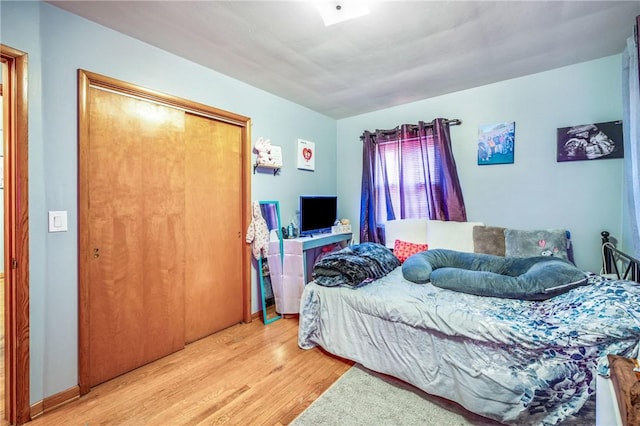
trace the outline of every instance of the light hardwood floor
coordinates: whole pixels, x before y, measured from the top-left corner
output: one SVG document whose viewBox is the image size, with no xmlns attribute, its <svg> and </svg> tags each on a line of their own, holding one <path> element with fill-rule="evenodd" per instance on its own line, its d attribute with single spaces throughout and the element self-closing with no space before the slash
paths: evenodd
<svg viewBox="0 0 640 426">
<path fill-rule="evenodd" d="M 297 344 L 298 318 L 294 317 L 276 321 L 266 326 L 260 320 L 234 326 L 188 345 L 185 349 L 93 388 L 89 393 L 78 400 L 44 414 L 27 424 L 32 426 L 47 425 L 194 425 L 217 424 L 250 425 L 287 425 L 354 364 L 316 349 L 302 351 Z"/>
</svg>

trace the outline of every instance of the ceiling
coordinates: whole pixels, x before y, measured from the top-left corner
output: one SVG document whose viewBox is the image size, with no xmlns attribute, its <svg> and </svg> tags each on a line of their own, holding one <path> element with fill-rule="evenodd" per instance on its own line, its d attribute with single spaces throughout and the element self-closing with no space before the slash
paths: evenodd
<svg viewBox="0 0 640 426">
<path fill-rule="evenodd" d="M 46 1 L 53 5 L 326 115 L 339 119 L 406 103 L 620 53 L 632 31 L 636 16 L 640 14 L 640 1 L 368 1 L 370 15 L 326 27 L 312 1 L 138 1 Z"/>
</svg>

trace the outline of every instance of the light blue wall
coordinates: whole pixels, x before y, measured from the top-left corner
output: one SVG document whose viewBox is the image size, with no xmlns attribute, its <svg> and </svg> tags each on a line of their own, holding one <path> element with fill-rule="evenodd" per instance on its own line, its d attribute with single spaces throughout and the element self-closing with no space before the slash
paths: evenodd
<svg viewBox="0 0 640 426">
<path fill-rule="evenodd" d="M 46 379 L 44 375 L 45 351 L 45 340 L 53 340 L 59 337 L 55 334 L 45 337 L 45 303 L 47 296 L 45 290 L 45 283 L 47 275 L 46 254 L 48 241 L 46 232 L 45 177 L 43 173 L 43 116 L 41 48 L 40 43 L 40 5 L 36 2 L 12 2 L 0 1 L 0 42 L 11 47 L 28 53 L 28 99 L 29 169 L 30 173 L 29 190 L 30 244 L 29 248 L 30 314 L 30 402 L 35 403 L 43 398 L 43 389 Z M 68 330 L 59 330 L 63 337 L 61 342 L 72 362 L 76 360 L 77 342 L 68 342 Z M 78 379 L 72 378 L 68 360 L 62 360 L 60 370 L 67 371 L 66 377 L 51 394 L 68 388 L 70 382 Z M 75 320 L 77 314 L 77 307 L 64 316 L 72 315 Z M 68 265 L 70 271 L 75 264 Z"/>
<path fill-rule="evenodd" d="M 571 230 L 577 266 L 597 273 L 600 268 L 600 232 L 607 229 L 613 236 L 621 234 L 622 176 L 623 159 L 556 163 L 556 128 L 622 119 L 621 72 L 621 55 L 601 59 L 459 92 L 341 120 L 338 124 L 338 194 L 341 200 L 348 200 L 342 213 L 358 223 L 362 151 L 359 137 L 364 130 L 387 129 L 403 123 L 415 123 L 419 120 L 429 121 L 436 117 L 457 118 L 463 120 L 463 125 L 451 127 L 452 142 L 469 220 L 519 229 L 564 228 Z M 511 165 L 478 166 L 476 157 L 478 125 L 516 121 L 515 163 Z"/>
<path fill-rule="evenodd" d="M 284 222 L 296 212 L 299 194 L 339 194 L 339 217 L 348 217 L 358 227 L 362 153 L 359 137 L 364 129 L 391 128 L 398 124 L 441 117 L 463 119 L 463 125 L 452 128 L 453 145 L 469 217 L 489 224 L 529 229 L 544 227 L 566 227 L 572 230 L 578 266 L 593 270 L 599 269 L 599 232 L 605 228 L 615 235 L 620 234 L 622 160 L 555 163 L 555 128 L 622 118 L 619 55 L 337 121 L 40 2 L 1 2 L 0 7 L 0 42 L 29 53 L 30 287 L 31 403 L 77 385 L 77 88 L 77 69 L 80 68 L 251 117 L 253 141 L 262 135 L 283 148 L 284 166 L 279 176 L 258 173 L 252 176 L 252 199 L 280 199 Z M 476 166 L 477 125 L 516 120 L 515 165 Z M 295 157 L 297 138 L 316 142 L 316 172 L 297 170 Z M 69 211 L 69 233 L 47 234 L 47 210 Z M 258 309 L 253 287 L 253 312 Z"/>
<path fill-rule="evenodd" d="M 31 404 L 77 384 L 77 322 L 77 237 L 77 69 L 83 69 L 250 117 L 252 121 L 252 141 L 260 136 L 271 139 L 273 144 L 282 146 L 284 166 L 278 176 L 258 173 L 252 176 L 252 199 L 280 200 L 284 220 L 296 213 L 299 194 L 336 194 L 336 121 L 330 118 L 78 17 L 44 3 L 1 1 L 0 42 L 29 54 L 29 122 L 30 284 Z M 315 172 L 296 170 L 295 155 L 298 137 L 315 142 L 317 155 Z M 69 232 L 47 234 L 48 210 L 67 210 L 69 217 Z M 257 311 L 256 284 L 253 288 L 253 312 Z"/>
</svg>

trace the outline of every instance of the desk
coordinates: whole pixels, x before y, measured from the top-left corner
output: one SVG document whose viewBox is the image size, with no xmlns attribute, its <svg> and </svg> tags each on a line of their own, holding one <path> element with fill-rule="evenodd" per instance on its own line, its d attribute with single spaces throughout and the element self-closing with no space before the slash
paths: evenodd
<svg viewBox="0 0 640 426">
<path fill-rule="evenodd" d="M 270 242 L 268 257 L 277 312 L 281 314 L 299 314 L 300 300 L 305 284 L 312 279 L 311 275 L 316 256 L 314 250 L 334 244 L 347 245 L 352 237 L 352 232 L 347 233 L 329 233 L 283 240 L 283 266 L 280 268 L 280 246 L 278 241 Z"/>
<path fill-rule="evenodd" d="M 349 242 L 352 237 L 352 232 L 346 233 L 334 233 L 318 234 L 306 237 L 300 237 L 293 239 L 284 239 L 285 243 L 291 241 L 302 244 L 303 250 L 307 250 L 328 245 L 335 243 L 344 242 Z"/>
<path fill-rule="evenodd" d="M 352 232 L 347 233 L 318 234 L 308 237 L 301 237 L 290 240 L 285 240 L 285 245 L 287 241 L 292 241 L 296 244 L 302 244 L 302 249 L 304 272 L 304 285 L 312 280 L 312 273 L 316 258 L 319 253 L 315 249 L 339 243 L 343 247 L 347 245 L 352 238 Z M 299 249 L 293 248 L 294 252 L 295 252 Z M 285 247 L 285 255 L 287 254 L 287 250 Z M 311 256 L 308 254 L 314 254 Z"/>
</svg>

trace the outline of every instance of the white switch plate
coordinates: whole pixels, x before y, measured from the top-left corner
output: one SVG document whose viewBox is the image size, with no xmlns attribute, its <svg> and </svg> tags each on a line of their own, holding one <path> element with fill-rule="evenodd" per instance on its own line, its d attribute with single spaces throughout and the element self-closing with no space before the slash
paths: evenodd
<svg viewBox="0 0 640 426">
<path fill-rule="evenodd" d="M 68 230 L 67 225 L 67 211 L 49 211 L 49 232 L 63 232 Z"/>
</svg>

